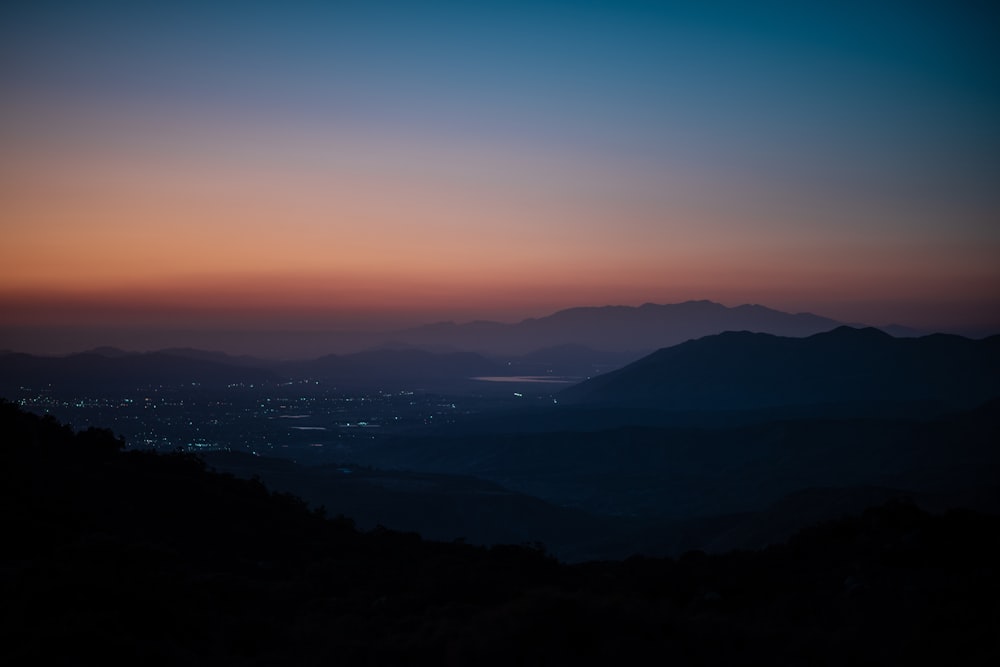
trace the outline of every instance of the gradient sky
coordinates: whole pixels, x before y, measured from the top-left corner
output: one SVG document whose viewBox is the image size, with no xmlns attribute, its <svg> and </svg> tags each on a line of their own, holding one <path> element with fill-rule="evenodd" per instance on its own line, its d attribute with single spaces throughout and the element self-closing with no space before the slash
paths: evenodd
<svg viewBox="0 0 1000 667">
<path fill-rule="evenodd" d="M 958 331 L 1000 331 L 1000 24 L 988 2 L 529 2 L 36 2 L 4 3 L 0 19 L 0 347 L 9 331 L 115 327 L 349 329 L 452 319 L 514 320 L 570 306 L 713 299 L 731 305 L 748 302 L 856 321 Z"/>
</svg>

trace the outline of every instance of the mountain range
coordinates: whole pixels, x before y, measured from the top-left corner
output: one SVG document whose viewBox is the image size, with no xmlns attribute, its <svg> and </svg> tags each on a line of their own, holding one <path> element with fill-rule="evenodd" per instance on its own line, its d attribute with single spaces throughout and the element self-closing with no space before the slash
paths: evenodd
<svg viewBox="0 0 1000 667">
<path fill-rule="evenodd" d="M 818 510 L 904 494 L 959 496 L 967 489 L 990 489 L 996 474 L 997 400 L 1000 396 L 1000 335 L 976 341 L 948 334 L 899 339 L 877 329 L 842 326 L 801 337 L 730 330 L 677 343 L 557 393 L 558 385 L 545 385 L 545 402 L 508 398 L 500 402 L 468 400 L 444 419 L 413 420 L 376 437 L 346 429 L 337 414 L 318 411 L 294 426 L 273 415 L 255 421 L 234 408 L 222 427 L 200 430 L 202 440 L 223 447 L 239 433 L 255 432 L 258 441 L 292 443 L 327 467 L 306 470 L 253 457 L 224 457 L 215 463 L 235 474 L 258 475 L 317 504 L 336 504 L 371 525 L 384 522 L 444 538 L 463 536 L 482 542 L 541 534 L 564 555 L 622 555 L 633 548 L 661 553 L 688 546 L 764 544 L 780 535 L 806 497 Z M 309 361 L 269 361 L 182 348 L 140 354 L 107 349 L 61 358 L 0 354 L 0 390 L 38 384 L 86 389 L 157 385 L 192 386 L 288 382 L 289 378 L 309 378 L 339 389 L 403 386 L 434 391 L 468 391 L 476 376 L 526 373 L 553 374 L 576 365 L 582 375 L 599 352 L 581 343 L 567 342 L 521 355 L 492 356 L 466 351 L 430 351 L 399 344 L 348 355 L 328 355 Z M 693 303 L 630 309 L 580 309 L 551 316 L 581 323 L 596 317 L 616 324 L 682 310 L 729 318 L 739 312 L 773 315 L 776 311 Z M 205 407 L 185 422 L 194 427 L 218 416 Z M 530 509 L 534 520 L 509 531 L 511 518 Z M 620 541 L 617 546 L 597 544 L 588 536 L 601 534 Z M 301 442 L 284 436 L 300 427 L 309 439 Z M 755 513 L 751 523 L 731 517 Z M 816 320 L 779 313 L 801 323 Z M 636 327 L 636 341 L 647 334 Z"/>
<path fill-rule="evenodd" d="M 735 410 L 848 401 L 935 399 L 967 406 L 993 395 L 997 384 L 997 336 L 977 341 L 949 335 L 897 338 L 874 328 L 855 329 L 809 313 L 789 314 L 752 304 L 731 308 L 709 301 L 691 301 L 677 304 L 575 308 L 514 324 L 487 322 L 430 325 L 394 334 L 395 342 L 352 354 L 330 354 L 302 361 L 275 361 L 188 348 L 171 348 L 149 353 L 134 353 L 106 347 L 63 357 L 45 357 L 14 353 L 0 353 L 0 390 L 10 392 L 22 386 L 49 386 L 68 389 L 129 389 L 144 385 L 188 385 L 222 386 L 299 379 L 318 380 L 342 389 L 414 388 L 448 392 L 487 391 L 486 385 L 471 378 L 497 376 L 547 376 L 568 381 L 591 378 L 561 395 L 567 402 L 653 408 L 659 410 Z M 659 350 L 643 357 L 644 349 Z"/>
<path fill-rule="evenodd" d="M 358 352 L 320 355 L 295 361 L 277 361 L 176 346 L 147 353 L 130 352 L 111 347 L 98 347 L 87 352 L 60 357 L 0 353 L 0 390 L 9 391 L 24 385 L 50 385 L 74 390 L 89 388 L 96 384 L 108 389 L 131 388 L 138 385 L 199 384 L 205 385 L 248 384 L 292 378 L 317 379 L 345 389 L 367 389 L 383 387 L 419 387 L 440 390 L 468 390 L 468 378 L 482 376 L 553 376 L 579 379 L 589 377 L 620 367 L 652 351 L 694 338 L 729 330 L 759 331 L 788 336 L 803 336 L 837 327 L 837 321 L 806 313 L 790 314 L 757 305 L 744 305 L 732 308 L 708 301 L 691 301 L 677 304 L 572 308 L 514 324 L 483 321 L 462 324 L 442 323 L 368 337 L 369 348 Z M 341 339 L 331 334 L 328 350 L 336 349 Z"/>
</svg>

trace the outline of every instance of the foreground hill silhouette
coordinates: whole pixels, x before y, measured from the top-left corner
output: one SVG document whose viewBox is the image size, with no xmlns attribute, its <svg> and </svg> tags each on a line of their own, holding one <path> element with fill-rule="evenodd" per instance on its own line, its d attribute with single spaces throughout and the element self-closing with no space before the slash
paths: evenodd
<svg viewBox="0 0 1000 667">
<path fill-rule="evenodd" d="M 693 340 L 658 351 L 623 368 L 573 386 L 561 394 L 562 400 L 579 403 L 652 407 L 662 410 L 751 410 L 777 407 L 874 402 L 912 402 L 939 403 L 952 408 L 971 407 L 1000 395 L 1000 335 L 980 340 L 940 334 L 916 338 L 895 338 L 877 329 L 841 327 L 801 339 L 749 332 L 728 332 Z"/>
<path fill-rule="evenodd" d="M 962 511 L 933 517 L 907 504 L 890 505 L 804 531 L 783 546 L 715 557 L 693 552 L 678 559 L 644 559 L 566 566 L 526 547 L 477 548 L 382 530 L 361 534 L 345 519 L 327 520 L 291 496 L 270 493 L 260 483 L 211 473 L 194 457 L 129 451 L 108 430 L 94 429 L 76 433 L 52 419 L 28 414 L 0 402 L 3 467 L 2 523 L 6 540 L 0 567 L 3 607 L 0 659 L 5 664 L 298 664 L 576 664 L 632 664 L 652 660 L 676 665 L 939 664 L 993 665 L 1000 655 L 995 625 L 1000 609 L 1000 519 Z"/>
</svg>

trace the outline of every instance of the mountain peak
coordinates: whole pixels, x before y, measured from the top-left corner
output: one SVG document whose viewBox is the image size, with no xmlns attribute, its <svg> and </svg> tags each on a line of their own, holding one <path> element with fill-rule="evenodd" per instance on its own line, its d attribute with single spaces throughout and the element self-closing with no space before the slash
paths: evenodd
<svg viewBox="0 0 1000 667">
<path fill-rule="evenodd" d="M 892 335 L 878 328 L 868 326 L 860 327 L 845 325 L 841 325 L 829 331 L 816 334 L 814 337 L 818 337 L 839 338 L 847 340 L 891 340 L 895 338 Z"/>
</svg>

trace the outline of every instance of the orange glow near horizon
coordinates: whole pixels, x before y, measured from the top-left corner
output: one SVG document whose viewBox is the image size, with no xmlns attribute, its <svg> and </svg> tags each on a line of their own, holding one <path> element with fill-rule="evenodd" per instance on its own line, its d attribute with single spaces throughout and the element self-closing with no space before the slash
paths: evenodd
<svg viewBox="0 0 1000 667">
<path fill-rule="evenodd" d="M 845 205 L 840 215 L 857 223 L 829 226 L 822 213 L 797 206 L 764 187 L 748 197 L 746 187 L 734 181 L 709 182 L 681 169 L 540 147 L 359 133 L 278 135 L 210 123 L 194 132 L 168 124 L 123 137 L 101 127 L 60 142 L 30 134 L 9 138 L 0 173 L 4 242 L 0 250 L 0 305 L 5 326 L 187 323 L 192 326 L 335 328 L 475 318 L 512 321 L 578 305 L 661 303 L 706 298 L 733 305 L 747 302 L 877 324 L 900 322 L 917 326 L 1000 326 L 992 307 L 998 303 L 1000 244 L 988 233 L 953 239 L 935 232 L 900 235 L 905 226 L 921 222 L 910 208 L 874 228 L 863 222 L 881 209 L 862 200 Z"/>
<path fill-rule="evenodd" d="M 941 11 L 924 8 L 862 10 L 834 3 L 803 11 L 767 6 L 719 8 L 697 3 L 538 3 L 426 7 L 417 3 L 313 3 L 292 10 L 280 4 L 164 3 L 153 6 L 23 3 L 4 15 L 0 118 L 0 349 L 17 347 L 45 328 L 60 329 L 59 349 L 74 348 L 78 329 L 89 326 L 98 345 L 107 329 L 137 327 L 161 330 L 366 329 L 448 320 L 520 320 L 575 306 L 634 305 L 708 299 L 732 306 L 748 303 L 874 325 L 897 323 L 927 330 L 1000 332 L 1000 191 L 996 188 L 1000 106 L 994 66 L 999 44 L 978 11 L 957 4 Z"/>
<path fill-rule="evenodd" d="M 978 277 L 985 297 L 993 289 L 995 246 L 972 243 L 943 245 L 938 238 L 904 244 L 895 239 L 862 240 L 848 228 L 839 240 L 819 239 L 784 220 L 749 224 L 717 202 L 708 205 L 689 194 L 647 193 L 646 201 L 589 193 L 587 181 L 550 196 L 518 189 L 511 193 L 466 175 L 452 181 L 410 174 L 408 180 L 393 181 L 383 174 L 340 173 L 334 165 L 300 174 L 229 161 L 189 164 L 179 155 L 111 156 L 54 156 L 48 161 L 25 154 L 26 169 L 4 169 L 0 186 L 5 221 L 0 273 L 4 293 L 105 294 L 112 298 L 161 300 L 173 288 L 179 298 L 201 300 L 209 293 L 228 302 L 283 303 L 287 294 L 316 307 L 398 306 L 407 300 L 437 307 L 480 305 L 491 294 L 522 294 L 526 300 L 572 303 L 610 298 L 648 300 L 666 291 L 689 289 L 692 295 L 760 292 L 759 300 L 788 291 L 814 290 L 819 302 L 844 290 L 925 291 L 949 282 L 966 283 Z M 651 175 L 635 173 L 630 185 Z M 614 185 L 599 180 L 606 192 Z"/>
</svg>

